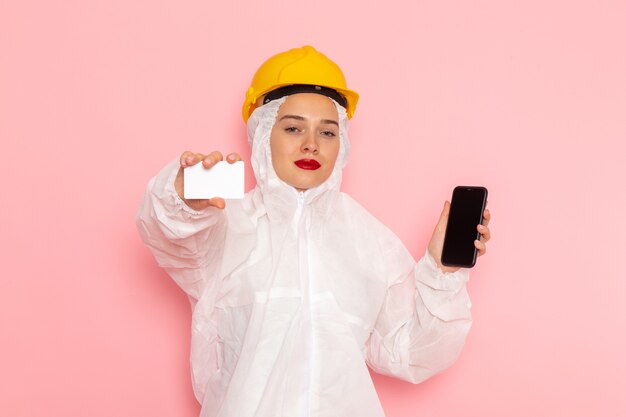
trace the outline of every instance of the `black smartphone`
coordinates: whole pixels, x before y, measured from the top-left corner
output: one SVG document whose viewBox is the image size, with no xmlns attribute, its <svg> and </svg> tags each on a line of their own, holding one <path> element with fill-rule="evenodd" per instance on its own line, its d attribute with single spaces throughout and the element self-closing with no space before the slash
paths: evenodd
<svg viewBox="0 0 626 417">
<path fill-rule="evenodd" d="M 480 235 L 477 230 L 477 226 L 482 223 L 484 210 L 486 205 L 488 192 L 485 187 L 475 186 L 456 186 L 453 192 L 447 226 L 444 241 L 441 260 L 442 264 L 449 266 L 454 266 L 470 268 L 476 264 L 477 250 L 474 245 L 474 240 L 479 239 Z"/>
</svg>

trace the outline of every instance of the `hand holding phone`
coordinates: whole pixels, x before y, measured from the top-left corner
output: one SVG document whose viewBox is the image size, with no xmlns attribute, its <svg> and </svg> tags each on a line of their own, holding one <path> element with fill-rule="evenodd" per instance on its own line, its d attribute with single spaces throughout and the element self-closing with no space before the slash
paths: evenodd
<svg viewBox="0 0 626 417">
<path fill-rule="evenodd" d="M 475 186 L 459 186 L 454 188 L 444 240 L 441 258 L 442 265 L 450 266 L 470 268 L 475 265 L 477 254 L 477 249 L 474 243 L 475 240 L 480 239 L 480 234 L 477 229 L 477 226 L 482 223 L 487 200 L 488 191 L 485 187 Z"/>
</svg>

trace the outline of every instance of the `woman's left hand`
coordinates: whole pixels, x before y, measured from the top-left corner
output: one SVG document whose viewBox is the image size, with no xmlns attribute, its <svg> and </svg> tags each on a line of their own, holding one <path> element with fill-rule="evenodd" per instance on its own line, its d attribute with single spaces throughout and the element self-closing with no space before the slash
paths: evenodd
<svg viewBox="0 0 626 417">
<path fill-rule="evenodd" d="M 461 268 L 455 267 L 449 267 L 441 264 L 441 256 L 450 207 L 450 203 L 446 201 L 439 220 L 435 228 L 428 247 L 428 251 L 435 260 L 439 268 L 444 272 L 456 272 Z M 477 225 L 477 230 L 481 236 L 479 240 L 475 240 L 474 244 L 478 251 L 478 256 L 483 256 L 486 252 L 486 242 L 491 238 L 490 230 L 488 226 L 491 216 L 489 210 L 485 208 L 482 225 Z"/>
</svg>

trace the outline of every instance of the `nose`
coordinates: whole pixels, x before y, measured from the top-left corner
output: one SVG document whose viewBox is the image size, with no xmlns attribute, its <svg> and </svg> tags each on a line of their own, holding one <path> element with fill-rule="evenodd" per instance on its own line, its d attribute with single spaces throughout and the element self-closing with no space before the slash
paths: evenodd
<svg viewBox="0 0 626 417">
<path fill-rule="evenodd" d="M 302 144 L 301 147 L 301 151 L 304 153 L 309 153 L 318 154 L 319 152 L 319 145 L 316 137 L 315 132 L 309 132 L 304 139 Z"/>
</svg>

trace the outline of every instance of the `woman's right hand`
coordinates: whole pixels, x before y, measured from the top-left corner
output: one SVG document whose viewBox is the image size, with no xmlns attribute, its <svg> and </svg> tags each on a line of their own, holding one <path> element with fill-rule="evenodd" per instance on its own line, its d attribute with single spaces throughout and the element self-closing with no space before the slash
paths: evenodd
<svg viewBox="0 0 626 417">
<path fill-rule="evenodd" d="M 218 151 L 214 151 L 207 155 L 185 151 L 180 158 L 180 167 L 175 180 L 175 188 L 178 195 L 189 207 L 195 210 L 203 210 L 210 206 L 222 209 L 226 206 L 224 199 L 217 197 L 209 199 L 184 199 L 184 168 L 194 165 L 201 162 L 206 169 L 210 168 L 218 162 L 223 160 L 222 154 Z M 236 153 L 231 153 L 226 158 L 227 162 L 233 163 L 241 160 L 241 157 Z"/>
</svg>

